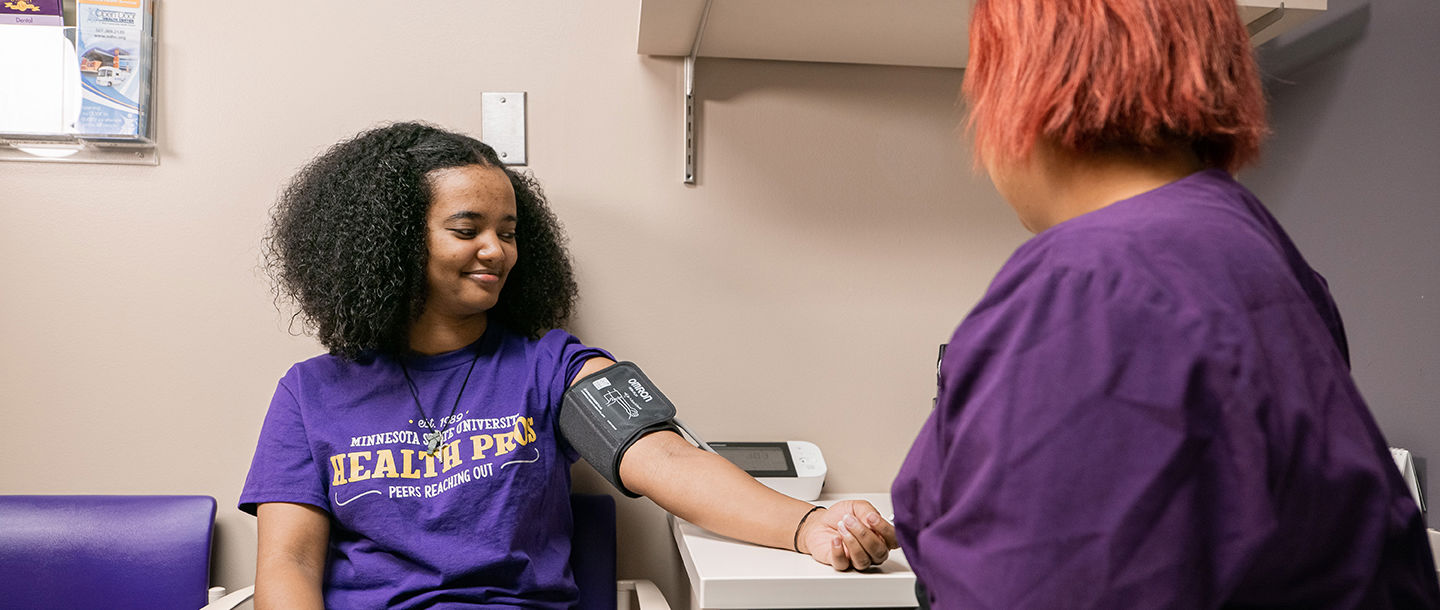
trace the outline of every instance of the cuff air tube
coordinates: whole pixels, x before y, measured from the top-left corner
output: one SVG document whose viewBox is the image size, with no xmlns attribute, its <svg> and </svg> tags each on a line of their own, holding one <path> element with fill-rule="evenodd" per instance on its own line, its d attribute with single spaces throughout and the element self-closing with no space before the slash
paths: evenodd
<svg viewBox="0 0 1440 610">
<path fill-rule="evenodd" d="M 673 420 L 676 412 L 674 406 L 632 362 L 620 362 L 577 381 L 564 395 L 559 418 L 561 432 L 573 448 L 618 490 L 630 497 L 639 496 L 622 485 L 619 474 L 621 458 L 632 444 L 647 433 L 660 430 L 676 430 Z"/>
</svg>

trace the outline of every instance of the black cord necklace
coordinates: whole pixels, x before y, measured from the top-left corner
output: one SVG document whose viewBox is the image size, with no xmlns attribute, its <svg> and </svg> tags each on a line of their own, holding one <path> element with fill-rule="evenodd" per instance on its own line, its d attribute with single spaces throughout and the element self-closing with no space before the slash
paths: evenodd
<svg viewBox="0 0 1440 610">
<path fill-rule="evenodd" d="M 477 349 L 449 414 L 444 418 L 433 423 L 431 428 L 432 432 L 423 434 L 427 449 L 425 453 L 433 455 L 439 451 L 443 438 L 443 431 L 449 420 L 455 413 L 469 379 L 478 360 L 480 353 Z M 417 388 L 410 375 L 403 361 L 399 363 L 415 404 L 420 414 L 421 422 L 425 422 L 426 416 L 418 396 Z"/>
</svg>

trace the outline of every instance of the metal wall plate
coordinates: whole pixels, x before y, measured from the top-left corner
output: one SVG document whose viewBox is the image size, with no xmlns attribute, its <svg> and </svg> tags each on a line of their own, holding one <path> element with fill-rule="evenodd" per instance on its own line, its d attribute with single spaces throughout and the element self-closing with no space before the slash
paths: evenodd
<svg viewBox="0 0 1440 610">
<path fill-rule="evenodd" d="M 502 162 L 508 165 L 523 165 L 527 164 L 526 143 L 526 92 L 484 92 L 482 96 L 482 131 L 481 140 L 495 149 Z"/>
</svg>

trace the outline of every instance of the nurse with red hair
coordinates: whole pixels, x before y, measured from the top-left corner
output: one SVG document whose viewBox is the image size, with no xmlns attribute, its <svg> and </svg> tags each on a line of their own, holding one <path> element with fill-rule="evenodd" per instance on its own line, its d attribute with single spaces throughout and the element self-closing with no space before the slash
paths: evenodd
<svg viewBox="0 0 1440 610">
<path fill-rule="evenodd" d="M 1014 253 L 951 339 L 942 363 L 937 407 L 924 424 L 893 486 L 897 535 L 923 587 L 921 602 L 939 608 L 1437 608 L 1440 594 L 1420 514 L 1352 377 L 1342 320 L 1323 278 L 1310 267 L 1276 220 L 1232 174 L 1256 159 L 1266 128 L 1264 99 L 1247 34 L 1232 0 L 976 0 L 964 92 L 978 163 L 1034 236 Z"/>
</svg>

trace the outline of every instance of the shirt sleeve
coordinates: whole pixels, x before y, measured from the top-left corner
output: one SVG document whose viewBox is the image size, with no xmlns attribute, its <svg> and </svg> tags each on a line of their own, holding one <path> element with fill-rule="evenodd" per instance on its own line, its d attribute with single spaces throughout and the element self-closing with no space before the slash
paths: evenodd
<svg viewBox="0 0 1440 610">
<path fill-rule="evenodd" d="M 239 509 L 253 515 L 257 513 L 259 504 L 267 502 L 287 502 L 314 505 L 328 512 L 330 508 L 325 483 L 326 470 L 317 466 L 310 446 L 299 403 L 283 379 L 277 388 L 266 416 L 248 475 L 239 500 Z"/>
<path fill-rule="evenodd" d="M 1211 319 L 1146 282 L 1104 272 L 1041 269 L 986 299 L 957 331 L 946 353 L 939 401 L 901 471 L 927 474 L 896 481 L 897 522 L 918 575 L 942 607 L 1009 608 L 1214 607 L 1234 584 L 1274 519 L 1265 479 L 1262 433 L 1253 425 L 1237 432 L 1223 425 L 1240 371 L 1223 321 Z"/>
<path fill-rule="evenodd" d="M 549 332 L 542 338 L 542 342 L 550 345 L 548 352 L 552 354 L 549 392 L 553 430 L 559 431 L 559 413 L 564 394 L 575 379 L 586 362 L 593 358 L 602 357 L 614 360 L 613 356 L 605 350 L 585 345 L 577 338 L 565 331 L 556 329 Z M 557 434 L 561 450 L 568 460 L 572 463 L 580 459 L 580 455 L 561 434 Z"/>
</svg>

